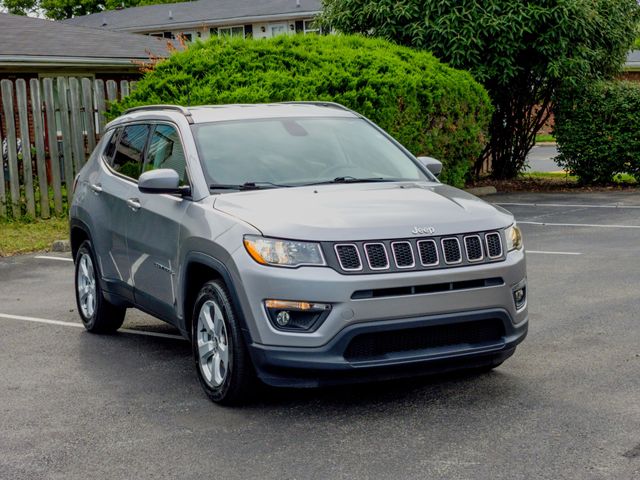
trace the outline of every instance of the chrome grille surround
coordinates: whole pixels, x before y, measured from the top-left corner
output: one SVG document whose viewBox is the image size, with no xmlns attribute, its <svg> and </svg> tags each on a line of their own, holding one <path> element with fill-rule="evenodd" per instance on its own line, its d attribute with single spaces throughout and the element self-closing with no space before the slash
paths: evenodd
<svg viewBox="0 0 640 480">
<path fill-rule="evenodd" d="M 341 268 L 345 271 L 351 272 L 360 271 L 363 269 L 362 261 L 359 250 L 355 244 L 351 243 L 342 243 L 340 244 L 335 244 L 334 249 L 337 257 Z M 358 267 L 345 266 L 346 260 L 344 256 L 340 252 L 345 248 L 353 248 L 357 257 Z"/>
<path fill-rule="evenodd" d="M 489 230 L 491 231 L 473 232 L 441 236 L 437 235 L 394 239 L 379 239 L 348 241 L 328 241 L 320 242 L 324 251 L 329 253 L 325 256 L 328 267 L 346 275 L 377 274 L 388 274 L 402 272 L 424 271 L 474 266 L 505 261 L 508 253 L 503 249 L 505 243 L 503 230 Z M 445 257 L 445 247 L 449 245 L 449 254 Z M 482 252 L 482 257 L 477 257 Z"/>
<path fill-rule="evenodd" d="M 465 252 L 467 260 L 474 263 L 482 261 L 484 257 L 482 245 L 482 241 L 479 235 L 469 235 L 464 237 Z M 470 249 L 475 249 L 479 250 L 479 255 L 474 252 L 473 256 L 470 252 Z M 470 247 L 470 241 L 477 241 L 477 244 Z"/>
<path fill-rule="evenodd" d="M 490 232 L 485 235 L 485 242 L 486 246 L 487 256 L 491 259 L 501 258 L 504 254 L 502 244 L 502 240 L 501 235 L 497 232 Z"/>
<path fill-rule="evenodd" d="M 366 256 L 368 265 L 371 270 L 387 270 L 390 268 L 389 259 L 385 245 L 381 242 L 372 242 L 370 243 L 365 243 L 363 247 L 364 247 L 365 255 Z M 375 261 L 374 263 L 371 257 L 378 254 L 372 253 L 371 252 L 372 247 L 378 247 L 378 246 L 382 248 L 381 252 L 383 253 L 385 260 L 385 264 L 382 266 L 374 266 Z"/>
<path fill-rule="evenodd" d="M 443 256 L 446 264 L 451 265 L 458 264 L 462 263 L 462 252 L 459 239 L 456 237 L 446 237 L 441 240 L 441 244 L 443 252 Z M 455 254 L 455 253 L 457 249 L 457 254 L 455 257 L 451 256 Z M 450 247 L 446 246 L 450 244 Z"/>
<path fill-rule="evenodd" d="M 440 260 L 439 257 L 437 245 L 436 241 L 432 239 L 428 239 L 424 240 L 418 240 L 417 243 L 419 258 L 420 256 L 421 265 L 427 267 L 434 266 L 438 265 Z M 433 251 L 435 259 L 434 261 L 429 263 L 424 261 L 424 257 L 422 251 L 422 245 L 429 245 L 433 246 Z"/>
<path fill-rule="evenodd" d="M 396 267 L 400 269 L 405 269 L 412 268 L 416 265 L 414 252 L 410 241 L 405 241 L 391 242 L 391 247 Z M 401 265 L 400 260 L 405 260 L 401 258 L 399 261 L 399 257 L 405 257 L 410 254 L 411 259 L 411 263 L 403 261 Z M 408 246 L 408 250 L 399 253 L 398 250 L 404 246 Z"/>
</svg>

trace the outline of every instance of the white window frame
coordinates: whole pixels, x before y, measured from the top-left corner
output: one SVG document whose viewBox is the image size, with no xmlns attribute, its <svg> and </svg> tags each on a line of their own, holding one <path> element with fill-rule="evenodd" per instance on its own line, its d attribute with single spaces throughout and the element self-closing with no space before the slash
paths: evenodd
<svg viewBox="0 0 640 480">
<path fill-rule="evenodd" d="M 244 25 L 234 25 L 230 26 L 225 26 L 219 27 L 217 28 L 217 32 L 219 37 L 222 37 L 223 35 L 220 30 L 224 30 L 229 32 L 228 34 L 230 38 L 238 37 L 238 34 L 234 35 L 233 33 L 233 29 L 238 28 L 242 28 L 242 38 L 246 38 L 246 34 L 245 27 Z"/>
<path fill-rule="evenodd" d="M 307 24 L 313 22 L 318 22 L 317 21 L 316 19 L 307 19 L 303 20 L 303 31 L 305 35 L 309 33 L 312 33 L 321 34 L 321 29 L 318 25 L 317 23 L 316 24 L 313 28 L 307 28 Z"/>
</svg>

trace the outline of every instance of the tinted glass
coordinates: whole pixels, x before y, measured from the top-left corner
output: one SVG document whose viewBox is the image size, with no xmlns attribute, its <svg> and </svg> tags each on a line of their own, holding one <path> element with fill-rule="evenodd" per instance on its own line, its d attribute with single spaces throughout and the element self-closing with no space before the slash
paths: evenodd
<svg viewBox="0 0 640 480">
<path fill-rule="evenodd" d="M 410 158 L 386 136 L 364 120 L 356 118 L 279 118 L 260 120 L 246 120 L 195 125 L 193 128 L 203 167 L 211 183 L 232 184 L 241 184 L 245 182 L 267 182 L 290 185 L 328 181 L 337 177 L 378 178 L 393 180 L 430 180 Z"/>
<path fill-rule="evenodd" d="M 181 185 L 188 184 L 186 172 L 186 162 L 183 148 L 178 133 L 174 127 L 167 125 L 157 125 L 153 131 L 146 156 L 145 171 L 167 168 L 175 170 L 180 175 Z"/>
<path fill-rule="evenodd" d="M 142 167 L 142 155 L 148 136 L 150 127 L 147 125 L 133 125 L 125 127 L 120 137 L 112 164 L 113 169 L 121 174 L 131 178 L 137 180 L 140 175 Z"/>
<path fill-rule="evenodd" d="M 103 155 L 106 160 L 111 164 L 111 161 L 114 155 L 118 138 L 119 132 L 120 134 L 121 129 L 117 129 L 114 133 L 113 131 L 109 139 L 108 143 L 105 148 Z"/>
</svg>

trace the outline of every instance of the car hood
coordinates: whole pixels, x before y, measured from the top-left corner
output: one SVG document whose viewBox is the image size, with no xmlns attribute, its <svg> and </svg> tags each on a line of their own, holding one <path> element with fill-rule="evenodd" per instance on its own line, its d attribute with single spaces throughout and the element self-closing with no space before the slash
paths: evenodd
<svg viewBox="0 0 640 480">
<path fill-rule="evenodd" d="M 328 185 L 260 190 L 221 194 L 214 200 L 214 208 L 251 224 L 267 236 L 305 240 L 328 241 L 351 241 L 375 239 L 405 238 L 413 236 L 414 227 L 434 229 L 432 235 L 446 235 L 504 228 L 513 223 L 513 218 L 508 212 L 498 209 L 474 196 L 455 188 L 439 183 L 419 183 L 395 182 Z"/>
</svg>

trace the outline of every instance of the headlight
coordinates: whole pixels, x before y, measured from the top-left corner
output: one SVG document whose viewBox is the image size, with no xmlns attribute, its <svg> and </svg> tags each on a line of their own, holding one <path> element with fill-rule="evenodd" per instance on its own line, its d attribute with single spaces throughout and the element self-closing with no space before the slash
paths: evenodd
<svg viewBox="0 0 640 480">
<path fill-rule="evenodd" d="M 271 265 L 289 267 L 295 267 L 305 265 L 326 265 L 321 249 L 320 245 L 317 243 L 275 239 L 258 236 L 248 235 L 244 237 L 244 246 L 251 257 L 257 262 L 264 265 Z"/>
<path fill-rule="evenodd" d="M 523 240 L 521 231 L 518 226 L 514 223 L 513 225 L 507 228 L 505 232 L 506 236 L 507 248 L 508 251 L 519 250 L 523 248 Z"/>
</svg>

